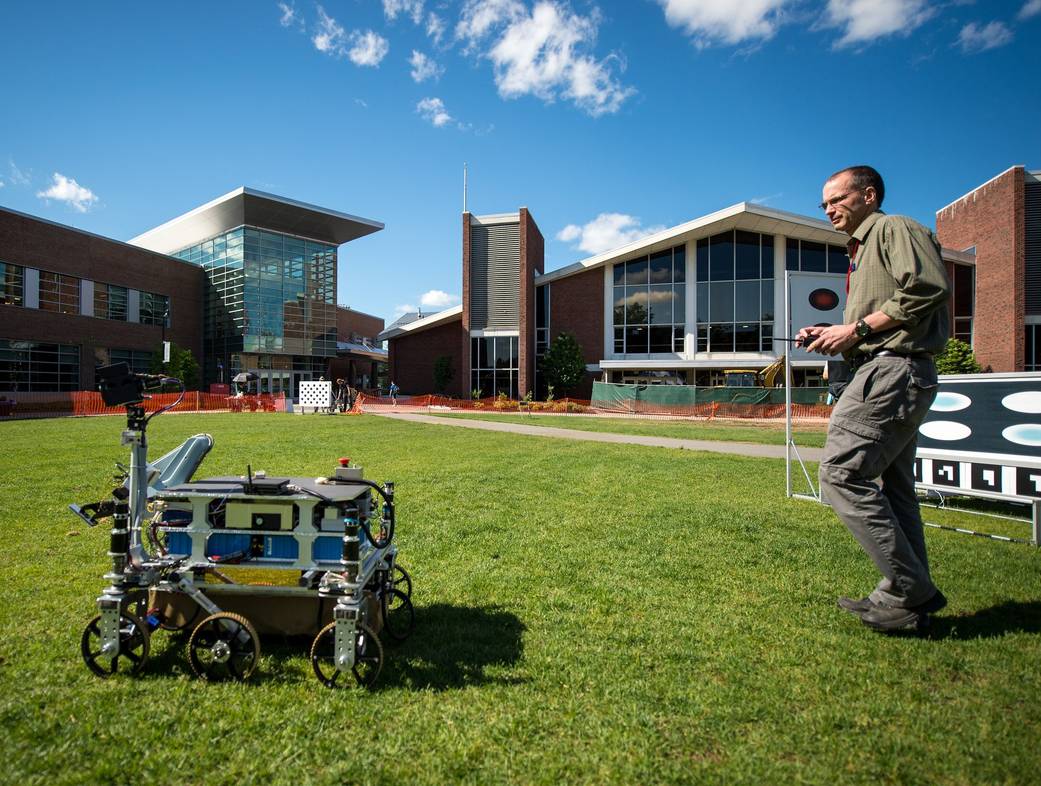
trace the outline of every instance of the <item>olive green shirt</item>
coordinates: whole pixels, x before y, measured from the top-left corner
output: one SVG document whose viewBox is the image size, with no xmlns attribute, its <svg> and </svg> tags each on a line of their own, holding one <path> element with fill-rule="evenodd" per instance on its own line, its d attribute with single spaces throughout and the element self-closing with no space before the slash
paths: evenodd
<svg viewBox="0 0 1041 786">
<path fill-rule="evenodd" d="M 847 358 L 884 349 L 905 353 L 938 353 L 943 351 L 949 336 L 949 310 L 950 284 L 940 252 L 940 245 L 931 231 L 917 222 L 904 216 L 887 215 L 878 210 L 866 217 L 850 238 L 860 243 L 853 258 L 854 268 L 850 274 L 844 320 L 848 325 L 879 310 L 902 324 L 870 335 L 844 353 Z"/>
</svg>

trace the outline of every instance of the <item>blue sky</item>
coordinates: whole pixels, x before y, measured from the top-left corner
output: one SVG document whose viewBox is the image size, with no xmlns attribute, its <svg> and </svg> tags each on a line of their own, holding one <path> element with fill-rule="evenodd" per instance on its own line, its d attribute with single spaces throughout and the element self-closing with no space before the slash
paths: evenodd
<svg viewBox="0 0 1041 786">
<path fill-rule="evenodd" d="M 546 269 L 554 269 L 658 228 L 671 226 L 743 200 L 815 216 L 823 176 L 849 163 L 871 163 L 887 178 L 887 208 L 933 225 L 935 210 L 1015 163 L 1040 169 L 1041 0 L 629 0 L 603 3 L 584 0 L 295 0 L 228 0 L 179 4 L 50 2 L 5 4 L 0 123 L 0 204 L 124 241 L 242 184 L 384 222 L 387 229 L 341 248 L 339 302 L 391 320 L 407 306 L 432 311 L 457 303 L 461 285 L 462 167 L 469 166 L 469 209 L 478 214 L 529 208 L 546 238 Z"/>
</svg>

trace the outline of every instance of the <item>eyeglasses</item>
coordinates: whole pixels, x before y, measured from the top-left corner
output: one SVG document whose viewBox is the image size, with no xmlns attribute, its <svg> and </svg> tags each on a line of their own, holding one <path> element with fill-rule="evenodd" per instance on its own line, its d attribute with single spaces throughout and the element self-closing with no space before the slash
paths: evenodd
<svg viewBox="0 0 1041 786">
<path fill-rule="evenodd" d="M 849 191 L 839 196 L 834 197 L 819 204 L 819 208 L 822 210 L 826 210 L 830 207 L 834 207 L 840 203 L 853 193 L 855 193 L 865 190 L 862 188 L 858 188 Z"/>
</svg>

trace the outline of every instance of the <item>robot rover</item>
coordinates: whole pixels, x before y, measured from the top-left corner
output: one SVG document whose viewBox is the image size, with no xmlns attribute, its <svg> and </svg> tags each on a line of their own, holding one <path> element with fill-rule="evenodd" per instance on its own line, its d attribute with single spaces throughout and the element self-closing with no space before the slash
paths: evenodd
<svg viewBox="0 0 1041 786">
<path fill-rule="evenodd" d="M 410 634 L 414 623 L 411 576 L 397 563 L 393 483 L 373 483 L 345 458 L 328 478 L 270 477 L 263 473 L 189 480 L 214 444 L 209 434 L 196 435 L 153 463 L 148 463 L 146 429 L 150 419 L 176 406 L 183 397 L 146 417 L 144 406 L 145 390 L 180 381 L 166 377 L 131 373 L 126 362 L 98 368 L 99 387 L 106 406 L 125 406 L 128 420 L 121 443 L 130 447 L 130 465 L 109 501 L 68 507 L 91 527 L 111 516 L 109 584 L 97 600 L 98 615 L 88 623 L 81 637 L 81 652 L 88 669 L 103 678 L 123 670 L 135 675 L 145 667 L 153 631 L 192 629 L 186 650 L 192 671 L 205 680 L 246 680 L 257 666 L 260 653 L 259 632 L 314 636 L 309 655 L 313 670 L 320 683 L 334 688 L 347 673 L 360 685 L 371 686 L 379 675 L 385 657 L 379 634 L 401 641 Z M 255 573 L 275 574 L 288 581 L 263 583 L 235 580 Z"/>
</svg>

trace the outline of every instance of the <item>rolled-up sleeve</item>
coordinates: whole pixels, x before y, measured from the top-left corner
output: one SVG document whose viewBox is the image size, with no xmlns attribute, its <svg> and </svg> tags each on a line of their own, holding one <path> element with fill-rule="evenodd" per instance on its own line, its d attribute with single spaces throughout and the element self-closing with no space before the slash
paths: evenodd
<svg viewBox="0 0 1041 786">
<path fill-rule="evenodd" d="M 883 234 L 884 263 L 898 287 L 894 295 L 880 306 L 880 310 L 893 319 L 913 328 L 924 318 L 947 303 L 950 295 L 950 286 L 938 244 L 930 232 L 917 223 L 908 222 L 897 216 L 886 216 L 880 228 Z"/>
</svg>

